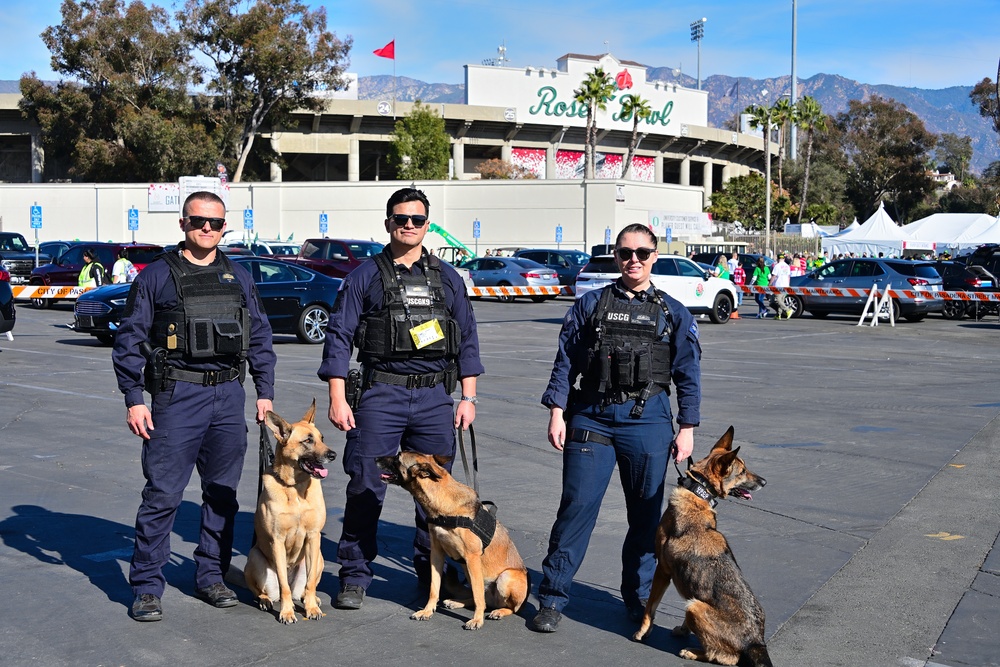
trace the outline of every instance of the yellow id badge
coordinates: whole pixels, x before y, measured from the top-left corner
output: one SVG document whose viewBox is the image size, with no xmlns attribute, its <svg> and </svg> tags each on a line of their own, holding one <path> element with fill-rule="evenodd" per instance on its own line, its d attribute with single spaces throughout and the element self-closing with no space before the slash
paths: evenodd
<svg viewBox="0 0 1000 667">
<path fill-rule="evenodd" d="M 433 319 L 410 329 L 409 333 L 414 343 L 416 349 L 421 349 L 438 341 L 443 340 L 444 336 L 442 329 L 437 319 Z"/>
</svg>

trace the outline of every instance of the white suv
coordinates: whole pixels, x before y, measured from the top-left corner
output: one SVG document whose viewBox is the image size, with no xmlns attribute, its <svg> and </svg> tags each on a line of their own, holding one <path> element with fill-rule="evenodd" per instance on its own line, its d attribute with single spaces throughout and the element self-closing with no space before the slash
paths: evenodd
<svg viewBox="0 0 1000 667">
<path fill-rule="evenodd" d="M 737 300 L 735 287 L 732 282 L 713 276 L 701 266 L 687 258 L 676 255 L 660 255 L 652 269 L 651 281 L 656 287 L 679 301 L 694 314 L 708 313 L 714 323 L 724 323 L 729 320 Z M 620 273 L 612 255 L 594 256 L 576 279 L 576 298 L 589 291 L 603 288 L 619 278 Z"/>
</svg>

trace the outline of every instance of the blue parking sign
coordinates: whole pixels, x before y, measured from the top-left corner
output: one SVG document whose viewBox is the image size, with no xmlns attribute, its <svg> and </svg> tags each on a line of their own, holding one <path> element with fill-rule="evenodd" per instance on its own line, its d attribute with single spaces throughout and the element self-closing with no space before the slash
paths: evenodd
<svg viewBox="0 0 1000 667">
<path fill-rule="evenodd" d="M 560 224 L 556 228 L 556 238 L 555 236 L 556 243 L 561 243 L 563 239 L 563 228 Z"/>
<path fill-rule="evenodd" d="M 671 243 L 672 241 L 672 228 L 668 226 L 665 230 L 665 239 L 667 243 Z"/>
<path fill-rule="evenodd" d="M 610 245 L 611 243 L 611 231 L 610 227 L 607 227 L 605 231 L 604 240 L 605 245 Z"/>
<path fill-rule="evenodd" d="M 131 231 L 137 231 L 139 228 L 139 210 L 133 207 L 129 209 L 128 214 L 128 229 Z"/>
<path fill-rule="evenodd" d="M 244 210 L 244 229 L 253 230 L 254 226 L 254 219 L 253 210 L 249 208 Z"/>
<path fill-rule="evenodd" d="M 479 239 L 481 235 L 481 223 L 479 219 L 475 219 L 473 223 L 473 238 Z"/>
<path fill-rule="evenodd" d="M 38 229 L 42 228 L 42 207 L 36 204 L 30 207 L 30 227 L 33 229 Z"/>
</svg>

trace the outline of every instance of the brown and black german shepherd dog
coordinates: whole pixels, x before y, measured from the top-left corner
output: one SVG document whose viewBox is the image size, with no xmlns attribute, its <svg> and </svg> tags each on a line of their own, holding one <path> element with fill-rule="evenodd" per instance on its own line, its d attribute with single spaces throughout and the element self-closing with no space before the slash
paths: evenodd
<svg viewBox="0 0 1000 667">
<path fill-rule="evenodd" d="M 764 611 L 745 580 L 725 538 L 716 528 L 715 498 L 733 497 L 751 500 L 751 492 L 764 486 L 766 480 L 750 471 L 738 456 L 739 448 L 732 450 L 734 431 L 732 425 L 705 458 L 690 466 L 686 476 L 672 493 L 656 534 L 655 550 L 657 566 L 641 627 L 632 638 L 640 642 L 648 635 L 658 606 L 671 581 L 687 603 L 684 623 L 673 630 L 674 636 L 683 637 L 692 631 L 701 643 L 703 649 L 685 648 L 678 654 L 685 659 L 735 666 L 744 655 L 757 667 L 772 667 L 764 639 L 765 621 Z"/>
<path fill-rule="evenodd" d="M 297 622 L 293 600 L 301 600 L 306 619 L 318 619 L 325 615 L 321 610 L 316 591 L 324 566 L 320 548 L 321 532 L 326 520 L 326 506 L 320 481 L 328 475 L 324 464 L 334 460 L 337 455 L 324 444 L 322 435 L 314 423 L 316 404 L 315 399 L 301 421 L 290 424 L 273 412 L 267 411 L 265 422 L 276 438 L 275 456 L 271 469 L 265 472 L 255 517 L 256 544 L 251 549 L 244 572 L 247 585 L 257 599 L 259 607 L 266 611 L 271 610 L 275 600 L 280 598 L 279 622 L 286 624 Z"/>
<path fill-rule="evenodd" d="M 527 569 L 507 531 L 502 524 L 496 521 L 495 530 L 485 549 L 483 539 L 468 527 L 443 526 L 434 522 L 453 523 L 455 519 L 473 522 L 483 507 L 476 491 L 453 478 L 444 467 L 451 459 L 440 456 L 429 456 L 412 452 L 403 452 L 393 457 L 378 457 L 376 462 L 384 472 L 381 477 L 386 483 L 399 485 L 411 493 L 427 515 L 431 547 L 431 578 L 429 599 L 424 608 L 411 615 L 412 620 L 430 620 L 439 601 L 445 558 L 449 556 L 464 566 L 473 597 L 469 600 L 444 600 L 441 604 L 450 609 L 474 606 L 474 617 L 462 626 L 468 630 L 478 630 L 483 626 L 486 609 L 491 609 L 488 618 L 498 620 L 519 611 L 528 595 L 529 589 Z"/>
</svg>

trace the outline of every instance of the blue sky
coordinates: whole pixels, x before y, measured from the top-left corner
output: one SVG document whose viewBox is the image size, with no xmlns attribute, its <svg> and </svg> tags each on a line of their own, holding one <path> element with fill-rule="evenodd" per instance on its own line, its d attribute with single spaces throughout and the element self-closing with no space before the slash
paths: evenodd
<svg viewBox="0 0 1000 667">
<path fill-rule="evenodd" d="M 616 3 L 587 0 L 330 0 L 323 2 L 307 0 L 312 6 L 326 6 L 329 26 L 340 36 L 351 35 L 354 39 L 350 70 L 362 75 L 392 74 L 392 61 L 374 56 L 371 52 L 396 38 L 396 74 L 434 83 L 462 83 L 463 65 L 496 56 L 497 47 L 505 41 L 511 66 L 554 66 L 556 58 L 568 52 L 598 54 L 609 50 L 619 58 L 656 66 L 681 66 L 686 74 L 696 75 L 698 49 L 690 40 L 689 23 L 707 17 L 701 57 L 702 77 L 717 74 L 763 78 L 789 74 L 791 55 L 791 0 L 718 0 L 706 2 L 628 1 Z M 996 75 L 1000 46 L 995 37 L 1000 26 L 999 0 L 964 0 L 957 3 L 923 0 L 798 0 L 798 75 L 805 79 L 817 73 L 836 73 L 865 83 L 934 88 L 971 84 Z M 36 70 L 42 78 L 52 78 L 48 52 L 38 36 L 48 26 L 60 22 L 60 0 L 3 0 L 0 17 L 0 79 L 17 79 L 25 71 Z M 172 9 L 172 2 L 153 2 Z"/>
</svg>

